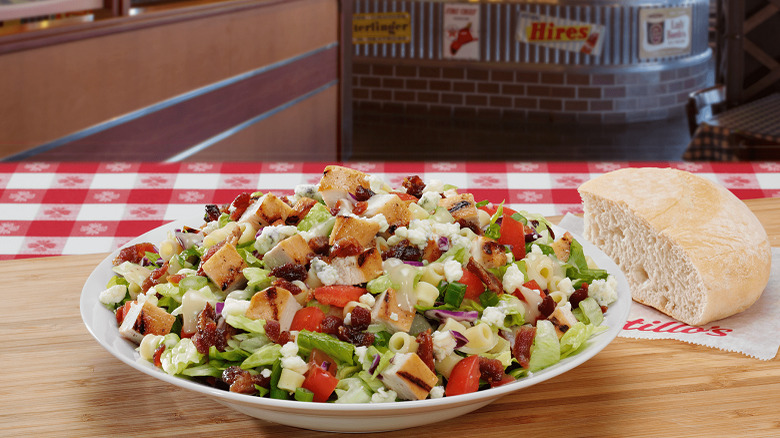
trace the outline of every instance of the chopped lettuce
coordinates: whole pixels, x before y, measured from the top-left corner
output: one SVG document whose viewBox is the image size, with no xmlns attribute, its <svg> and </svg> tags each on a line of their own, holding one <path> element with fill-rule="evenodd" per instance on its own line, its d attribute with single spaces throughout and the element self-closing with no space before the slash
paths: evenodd
<svg viewBox="0 0 780 438">
<path fill-rule="evenodd" d="M 554 326 L 549 320 L 541 320 L 537 322 L 537 328 L 534 340 L 530 350 L 529 371 L 534 372 L 548 367 L 560 361 L 561 352 L 560 345 Z"/>
<path fill-rule="evenodd" d="M 164 350 L 160 358 L 162 368 L 167 373 L 171 375 L 181 374 L 189 365 L 198 364 L 203 360 L 204 356 L 199 353 L 192 340 L 188 338 L 183 338 L 173 348 Z"/>
<path fill-rule="evenodd" d="M 248 267 L 243 269 L 242 273 L 247 280 L 249 289 L 257 290 L 261 290 L 271 285 L 274 278 L 269 270 L 256 267 Z"/>
<path fill-rule="evenodd" d="M 265 321 L 261 319 L 253 320 L 245 316 L 239 315 L 228 315 L 226 318 L 226 322 L 230 325 L 236 328 L 244 330 L 248 332 L 259 334 L 265 334 Z"/>
<path fill-rule="evenodd" d="M 241 363 L 241 369 L 249 369 L 264 366 L 269 366 L 274 365 L 275 362 L 281 358 L 281 346 L 272 342 L 271 344 L 267 344 L 256 351 Z"/>
<path fill-rule="evenodd" d="M 310 209 L 306 216 L 299 223 L 296 228 L 300 231 L 310 231 L 315 226 L 325 222 L 331 218 L 332 216 L 330 212 L 326 206 L 318 203 Z"/>
</svg>

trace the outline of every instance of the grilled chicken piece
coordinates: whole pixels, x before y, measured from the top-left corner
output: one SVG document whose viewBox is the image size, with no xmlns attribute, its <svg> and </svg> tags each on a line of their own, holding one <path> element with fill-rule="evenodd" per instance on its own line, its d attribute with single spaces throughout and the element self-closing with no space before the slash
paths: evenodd
<svg viewBox="0 0 780 438">
<path fill-rule="evenodd" d="M 456 221 L 460 223 L 462 227 L 466 227 L 479 230 L 479 222 L 478 211 L 472 194 L 466 193 L 446 197 L 439 200 L 439 206 L 446 208 Z"/>
<path fill-rule="evenodd" d="M 382 381 L 387 387 L 396 392 L 401 399 L 410 400 L 421 400 L 426 398 L 438 380 L 436 374 L 427 367 L 417 354 L 413 353 L 405 353 L 403 354 L 396 354 L 391 360 L 391 364 L 381 373 Z"/>
<path fill-rule="evenodd" d="M 125 316 L 123 321 L 119 329 L 119 333 L 124 337 L 138 344 L 141 342 L 146 334 L 165 335 L 169 333 L 176 319 L 176 317 L 168 313 L 163 309 L 145 301 L 142 305 L 134 302 Z"/>
<path fill-rule="evenodd" d="M 563 262 L 567 262 L 570 256 L 570 249 L 573 238 L 571 234 L 567 230 L 563 236 L 553 242 L 551 245 L 555 253 L 556 257 L 559 260 Z"/>
<path fill-rule="evenodd" d="M 371 315 L 372 322 L 373 321 L 382 323 L 394 332 L 401 331 L 408 332 L 411 327 L 415 312 L 413 307 L 408 311 L 401 307 L 398 301 L 397 293 L 394 289 L 390 288 L 377 297 Z"/>
<path fill-rule="evenodd" d="M 281 331 L 288 331 L 296 312 L 302 308 L 291 292 L 283 288 L 276 286 L 272 286 L 254 294 L 250 301 L 250 304 L 245 314 L 249 318 L 254 319 L 273 320 L 279 323 Z"/>
<path fill-rule="evenodd" d="M 315 254 L 306 241 L 300 234 L 296 234 L 281 241 L 273 248 L 264 255 L 263 261 L 267 269 L 271 269 L 290 263 L 297 265 L 307 265 L 309 261 Z"/>
<path fill-rule="evenodd" d="M 245 281 L 242 271 L 247 265 L 236 249 L 234 245 L 230 243 L 226 243 L 204 262 L 201 267 L 203 271 L 208 277 L 213 282 L 223 291 L 231 291 L 243 285 Z"/>
<path fill-rule="evenodd" d="M 336 257 L 331 260 L 330 266 L 338 272 L 338 281 L 334 284 L 353 285 L 367 282 L 383 274 L 382 263 L 382 258 L 380 252 L 375 248 L 370 248 L 358 255 L 342 257 Z"/>
<path fill-rule="evenodd" d="M 295 203 L 285 220 L 286 225 L 297 225 L 308 213 L 313 206 L 317 204 L 317 201 L 311 198 L 306 197 L 302 197 Z"/>
<path fill-rule="evenodd" d="M 348 216 L 337 216 L 333 229 L 330 235 L 329 243 L 332 247 L 339 239 L 350 237 L 354 238 L 362 247 L 371 247 L 376 235 L 379 231 L 380 227 L 378 223 L 364 219 Z"/>
<path fill-rule="evenodd" d="M 371 188 L 366 174 L 360 171 L 340 166 L 330 165 L 325 168 L 322 179 L 319 184 L 319 191 L 324 201 L 328 208 L 332 209 L 337 206 L 338 201 L 344 199 L 352 202 L 353 198 L 360 187 L 367 190 Z"/>
<path fill-rule="evenodd" d="M 558 306 L 548 318 L 553 324 L 559 339 L 578 321 L 571 311 L 570 305 L 566 306 Z"/>
<path fill-rule="evenodd" d="M 471 244 L 470 252 L 474 261 L 483 267 L 487 269 L 497 268 L 505 265 L 507 261 L 507 257 L 503 245 L 492 239 L 482 236 L 478 236 Z"/>
<path fill-rule="evenodd" d="M 247 208 L 247 209 L 238 221 L 239 223 L 246 222 L 250 223 L 257 230 L 265 226 L 271 225 L 280 221 L 283 223 L 292 212 L 292 208 L 281 199 L 269 192 L 263 196 Z"/>
<path fill-rule="evenodd" d="M 408 207 L 407 203 L 402 200 L 397 194 L 378 194 L 371 197 L 367 202 L 366 209 L 361 215 L 367 217 L 372 217 L 378 214 L 383 214 L 388 224 L 392 227 L 408 226 L 412 218 L 412 214 Z"/>
</svg>

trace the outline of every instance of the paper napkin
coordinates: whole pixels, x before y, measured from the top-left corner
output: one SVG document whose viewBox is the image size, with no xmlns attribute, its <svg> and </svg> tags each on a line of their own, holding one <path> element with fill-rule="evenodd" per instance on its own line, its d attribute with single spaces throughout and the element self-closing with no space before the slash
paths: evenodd
<svg viewBox="0 0 780 438">
<path fill-rule="evenodd" d="M 777 334 L 780 329 L 780 318 L 777 313 L 780 308 L 780 248 L 772 248 L 772 266 L 769 282 L 758 301 L 745 311 L 736 315 L 701 326 L 689 326 L 647 306 L 633 302 L 627 322 L 618 336 L 625 338 L 644 339 L 673 339 L 723 350 L 737 352 L 762 360 L 769 360 L 775 357 L 780 347 L 780 338 Z M 581 217 L 568 214 L 560 221 L 560 226 L 576 234 L 582 235 L 584 223 Z"/>
</svg>

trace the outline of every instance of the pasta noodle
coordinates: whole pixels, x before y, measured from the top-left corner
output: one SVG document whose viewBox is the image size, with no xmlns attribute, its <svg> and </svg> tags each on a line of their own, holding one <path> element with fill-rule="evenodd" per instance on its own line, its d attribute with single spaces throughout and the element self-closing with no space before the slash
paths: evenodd
<svg viewBox="0 0 780 438">
<path fill-rule="evenodd" d="M 467 344 L 460 348 L 460 351 L 470 354 L 477 354 L 487 352 L 495 346 L 498 338 L 492 331 L 489 324 L 478 324 L 466 330 L 463 334 L 468 340 Z"/>
<path fill-rule="evenodd" d="M 397 353 L 405 353 L 416 352 L 418 347 L 416 340 L 412 336 L 405 332 L 397 332 L 391 336 L 388 342 L 388 347 L 392 352 Z"/>
<path fill-rule="evenodd" d="M 436 371 L 446 378 L 449 378 L 452 370 L 457 363 L 463 358 L 456 354 L 451 354 L 440 361 L 436 361 L 434 365 Z"/>
<path fill-rule="evenodd" d="M 427 282 L 421 281 L 415 286 L 415 294 L 417 297 L 417 305 L 428 307 L 433 306 L 435 302 L 439 295 L 439 291 L 437 287 Z"/>
</svg>

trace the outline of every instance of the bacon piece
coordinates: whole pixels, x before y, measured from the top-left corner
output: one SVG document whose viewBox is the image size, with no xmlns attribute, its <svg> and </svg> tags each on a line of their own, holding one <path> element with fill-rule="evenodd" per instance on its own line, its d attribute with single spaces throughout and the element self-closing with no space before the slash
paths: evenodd
<svg viewBox="0 0 780 438">
<path fill-rule="evenodd" d="M 144 280 L 141 287 L 144 292 L 148 291 L 151 287 L 155 285 L 160 284 L 166 275 L 169 267 L 169 262 L 167 261 L 159 268 L 153 270 L 149 277 Z"/>
<path fill-rule="evenodd" d="M 415 197 L 419 199 L 422 195 L 425 185 L 422 179 L 418 175 L 414 175 L 404 178 L 402 185 L 406 189 L 406 193 Z"/>
<path fill-rule="evenodd" d="M 251 194 L 247 192 L 242 192 L 235 198 L 231 205 L 234 209 L 230 214 L 231 220 L 236 221 L 241 218 L 241 217 L 249 206 L 251 202 Z"/>
<path fill-rule="evenodd" d="M 269 388 L 270 384 L 270 377 L 264 377 L 261 375 L 253 375 L 246 370 L 244 370 L 237 366 L 231 366 L 224 370 L 222 374 L 222 380 L 230 386 L 229 391 L 245 394 L 253 394 L 257 392 L 255 385 L 266 388 Z"/>
<path fill-rule="evenodd" d="M 466 266 L 467 270 L 475 275 L 486 285 L 487 289 L 498 295 L 503 294 L 503 284 L 497 277 L 477 263 L 475 262 L 473 258 L 470 258 Z"/>
<path fill-rule="evenodd" d="M 217 325 L 215 320 L 216 316 L 215 310 L 210 303 L 207 303 L 205 308 L 198 316 L 196 328 L 196 333 L 193 335 L 192 340 L 200 354 L 208 354 L 210 346 L 217 345 Z"/>
<path fill-rule="evenodd" d="M 530 354 L 530 349 L 533 343 L 536 331 L 535 327 L 526 325 L 519 327 L 515 334 L 514 343 L 511 349 L 513 357 L 517 360 L 521 367 L 528 369 Z"/>
<path fill-rule="evenodd" d="M 128 261 L 136 264 L 140 264 L 145 256 L 146 251 L 147 252 L 157 253 L 158 251 L 152 243 L 144 242 L 123 248 L 118 255 L 113 261 L 113 265 L 117 266 L 124 262 Z"/>
<path fill-rule="evenodd" d="M 430 328 L 425 331 L 418 334 L 416 340 L 418 344 L 418 348 L 416 353 L 425 364 L 432 371 L 434 371 L 434 364 L 433 343 L 431 334 L 431 330 Z"/>
</svg>

